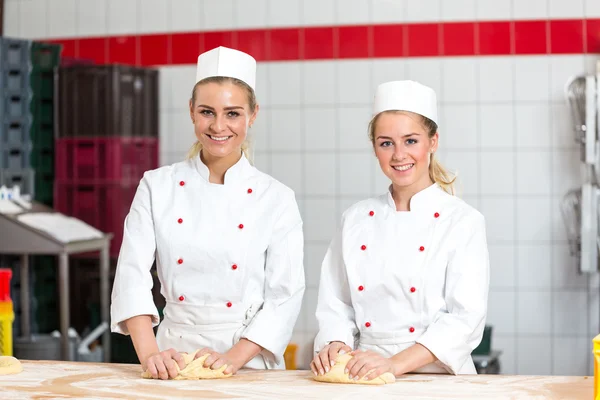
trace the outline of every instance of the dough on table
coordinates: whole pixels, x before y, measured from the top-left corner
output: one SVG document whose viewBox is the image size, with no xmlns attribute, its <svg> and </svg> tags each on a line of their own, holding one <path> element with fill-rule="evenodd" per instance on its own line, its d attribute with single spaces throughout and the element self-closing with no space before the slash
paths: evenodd
<svg viewBox="0 0 600 400">
<path fill-rule="evenodd" d="M 0 375 L 4 375 L 15 374 L 22 372 L 23 368 L 21 362 L 17 359 L 11 356 L 0 356 Z"/>
<path fill-rule="evenodd" d="M 348 374 L 344 372 L 345 367 L 352 357 L 350 354 L 344 354 L 337 357 L 335 365 L 327 372 L 323 375 L 319 375 L 314 377 L 315 380 L 320 382 L 337 383 L 362 384 L 377 385 L 389 384 L 395 382 L 395 376 L 389 372 L 384 373 L 378 377 L 368 380 L 365 379 L 368 373 L 360 380 L 349 379 Z"/>
<path fill-rule="evenodd" d="M 182 354 L 186 367 L 182 370 L 179 369 L 179 365 L 176 363 L 178 374 L 173 380 L 186 380 L 209 379 L 217 379 L 231 377 L 233 374 L 225 374 L 224 372 L 228 365 L 223 365 L 218 369 L 214 370 L 203 365 L 205 360 L 211 354 L 206 354 L 194 360 L 195 354 L 201 350 L 197 350 L 191 354 Z M 145 371 L 141 374 L 142 378 L 152 379 L 151 373 Z"/>
</svg>

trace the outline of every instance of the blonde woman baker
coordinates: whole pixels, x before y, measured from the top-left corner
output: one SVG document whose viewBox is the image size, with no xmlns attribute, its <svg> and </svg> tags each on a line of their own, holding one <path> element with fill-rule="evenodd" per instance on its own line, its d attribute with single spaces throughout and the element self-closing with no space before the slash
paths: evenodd
<svg viewBox="0 0 600 400">
<path fill-rule="evenodd" d="M 374 116 L 369 127 L 370 138 L 381 169 L 391 182 L 388 191 L 380 196 L 356 203 L 343 213 L 341 227 L 332 241 L 323 261 L 316 314 L 319 327 L 311 369 L 316 376 L 328 372 L 340 352 L 350 353 L 354 356 L 345 367 L 351 379 L 372 379 L 386 372 L 399 376 L 409 372 L 476 374 L 471 353 L 481 341 L 486 318 L 489 281 L 489 260 L 484 219 L 481 213 L 453 195 L 453 179 L 434 157 L 438 146 L 438 119 L 436 93 L 431 89 L 414 81 L 394 81 L 382 84 L 377 88 L 374 104 Z"/>
<path fill-rule="evenodd" d="M 140 183 L 125 223 L 124 234 L 112 293 L 111 328 L 113 332 L 130 335 L 143 369 L 155 378 L 166 379 L 177 376 L 176 362 L 183 369 L 182 352 L 190 353 L 200 349 L 195 358 L 210 353 L 203 365 L 215 369 L 227 364 L 226 373 L 234 373 L 242 367 L 258 369 L 284 369 L 283 355 L 300 310 L 305 286 L 303 266 L 303 225 L 293 191 L 280 182 L 252 166 L 246 154 L 248 130 L 255 120 L 259 109 L 254 92 L 256 63 L 249 54 L 220 46 L 199 56 L 196 81 L 189 104 L 189 111 L 197 140 L 186 161 L 146 172 Z M 159 324 L 159 316 L 151 295 L 152 279 L 149 271 L 155 259 L 166 305 L 156 338 L 152 328 Z"/>
</svg>

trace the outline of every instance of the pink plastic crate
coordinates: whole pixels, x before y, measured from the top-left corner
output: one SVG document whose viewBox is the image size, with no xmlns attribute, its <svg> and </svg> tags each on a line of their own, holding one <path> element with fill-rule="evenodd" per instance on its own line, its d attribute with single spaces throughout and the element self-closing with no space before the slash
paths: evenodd
<svg viewBox="0 0 600 400">
<path fill-rule="evenodd" d="M 138 184 L 134 183 L 121 184 L 116 183 L 83 184 L 61 183 L 56 183 L 54 189 L 54 203 L 56 210 L 62 213 L 79 219 L 104 232 L 113 234 L 110 251 L 111 257 L 118 257 L 123 235 L 124 221 L 130 209 Z"/>
<path fill-rule="evenodd" d="M 93 138 L 66 138 L 56 139 L 56 149 L 55 168 L 57 181 L 67 183 L 90 183 L 95 184 L 100 183 L 119 182 L 123 183 L 138 182 L 142 177 L 144 172 L 158 167 L 158 139 L 154 138 L 134 137 L 118 137 L 114 138 L 100 137 Z"/>
</svg>

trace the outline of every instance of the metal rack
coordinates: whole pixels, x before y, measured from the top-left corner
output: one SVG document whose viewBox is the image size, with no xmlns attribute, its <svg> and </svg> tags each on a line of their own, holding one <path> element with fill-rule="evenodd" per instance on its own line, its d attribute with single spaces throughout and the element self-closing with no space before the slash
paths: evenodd
<svg viewBox="0 0 600 400">
<path fill-rule="evenodd" d="M 109 257 L 111 234 L 104 234 L 103 238 L 76 241 L 67 243 L 63 243 L 46 232 L 34 228 L 18 220 L 18 216 L 28 213 L 36 212 L 51 213 L 55 210 L 36 202 L 32 202 L 32 208 L 18 214 L 0 214 L 0 254 L 21 255 L 22 262 L 21 267 L 22 336 L 27 337 L 31 336 L 30 321 L 30 311 L 29 274 L 28 255 L 58 255 L 59 261 L 58 271 L 61 342 L 61 355 L 64 360 L 71 361 L 68 332 L 70 322 L 69 307 L 69 255 L 96 251 L 100 251 L 100 281 L 101 315 L 102 322 L 109 322 Z M 110 362 L 110 330 L 106 330 L 103 335 L 103 350 L 105 362 Z"/>
</svg>

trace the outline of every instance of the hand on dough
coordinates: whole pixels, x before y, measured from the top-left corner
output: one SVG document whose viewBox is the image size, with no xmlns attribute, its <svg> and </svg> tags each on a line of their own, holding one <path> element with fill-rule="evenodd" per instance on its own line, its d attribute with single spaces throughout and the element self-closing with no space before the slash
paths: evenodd
<svg viewBox="0 0 600 400">
<path fill-rule="evenodd" d="M 223 366 L 227 366 L 224 372 L 226 374 L 235 374 L 238 368 L 234 366 L 236 365 L 226 354 L 222 354 L 213 350 L 209 348 L 204 348 L 197 352 L 196 353 L 194 359 L 197 359 L 206 355 L 204 365 L 206 367 L 214 370 L 219 369 Z"/>
<path fill-rule="evenodd" d="M 354 352 L 348 354 L 344 354 L 337 357 L 335 364 L 331 369 L 331 370 L 323 375 L 318 375 L 313 378 L 317 381 L 323 382 L 338 383 L 360 384 L 377 385 L 381 385 L 395 382 L 395 377 L 393 373 L 389 372 L 384 372 L 379 374 L 375 368 L 371 370 L 367 369 L 364 373 L 368 373 L 369 379 L 366 377 L 359 378 L 359 376 L 353 375 L 355 379 L 351 379 L 349 376 L 350 370 L 358 365 L 360 366 L 359 371 L 364 367 L 369 365 L 364 363 L 365 359 L 355 359 Z M 351 360 L 354 362 L 348 370 L 348 366 Z"/>
<path fill-rule="evenodd" d="M 212 369 L 205 366 L 206 359 L 211 355 L 207 353 L 197 358 L 195 358 L 201 350 L 198 350 L 191 354 L 182 353 L 184 367 L 181 371 L 177 363 L 175 364 L 176 368 L 176 376 L 172 379 L 177 380 L 213 379 L 226 378 L 233 375 L 225 372 L 227 365 L 223 365 L 216 369 Z M 142 378 L 154 378 L 148 371 L 142 372 Z"/>
<path fill-rule="evenodd" d="M 159 378 L 165 380 L 176 377 L 181 369 L 187 366 L 182 355 L 172 348 L 158 353 L 152 354 L 144 361 L 143 366 L 145 372 L 151 377 L 155 379 Z"/>
<path fill-rule="evenodd" d="M 322 375 L 329 371 L 331 367 L 335 366 L 335 361 L 338 356 L 345 353 L 350 353 L 352 350 L 352 348 L 344 343 L 339 341 L 334 341 L 325 346 L 318 354 L 316 354 L 310 365 L 311 369 L 315 375 Z"/>
<path fill-rule="evenodd" d="M 370 351 L 362 351 L 358 350 L 351 353 L 352 357 L 348 362 L 345 368 L 344 372 L 349 374 L 349 378 L 352 379 L 359 380 L 366 376 L 367 380 L 373 379 L 385 373 L 390 373 L 394 376 L 394 365 L 391 359 L 387 358 L 376 352 Z"/>
</svg>

